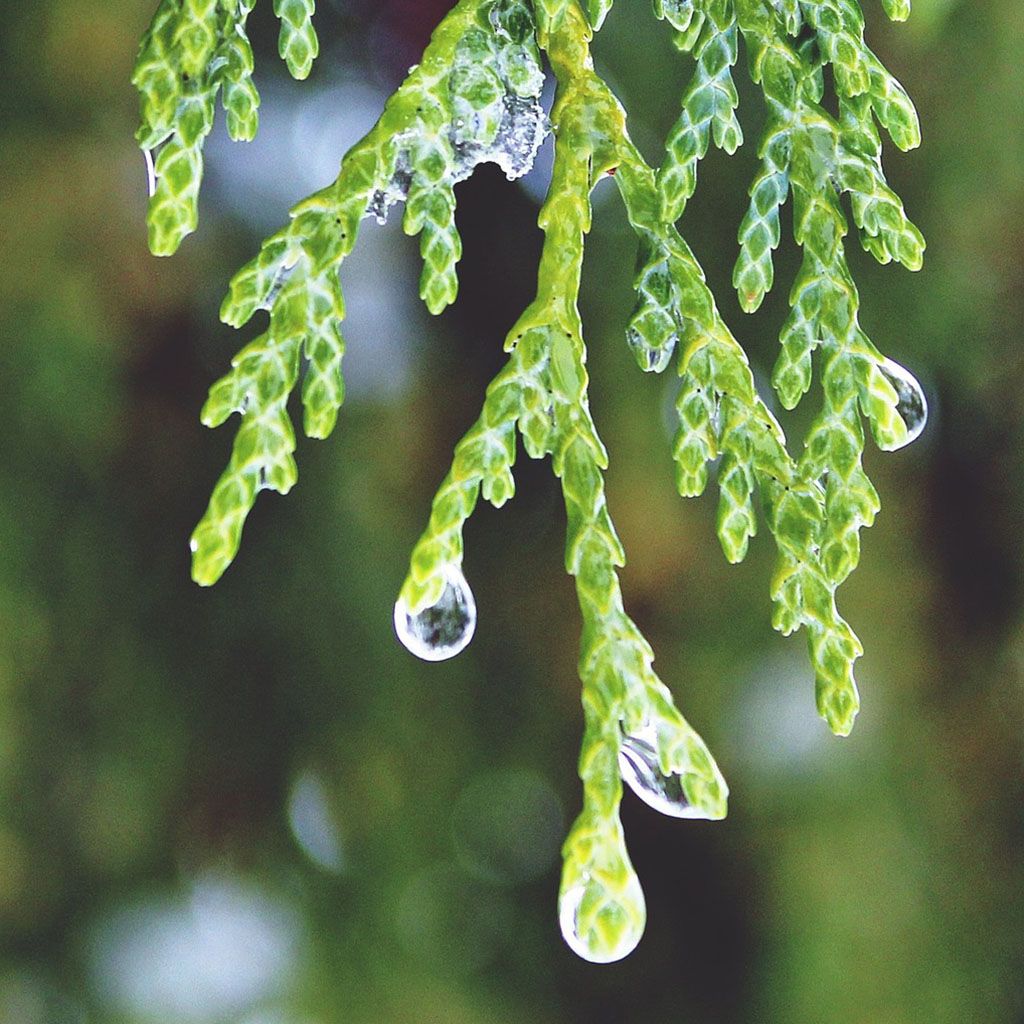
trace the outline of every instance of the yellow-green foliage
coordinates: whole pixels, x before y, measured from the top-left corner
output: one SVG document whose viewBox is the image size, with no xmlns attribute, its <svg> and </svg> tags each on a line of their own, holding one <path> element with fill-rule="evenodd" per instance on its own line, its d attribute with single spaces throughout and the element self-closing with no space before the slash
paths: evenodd
<svg viewBox="0 0 1024 1024">
<path fill-rule="evenodd" d="M 920 268 L 924 243 L 881 171 L 881 127 L 902 150 L 918 145 L 919 129 L 910 99 L 864 42 L 864 21 L 858 0 L 653 0 L 694 70 L 660 168 L 650 168 L 628 136 L 625 112 L 593 67 L 588 43 L 611 9 L 611 0 L 461 0 L 439 25 L 421 62 L 392 96 L 375 128 L 345 156 L 336 183 L 296 205 L 290 222 L 234 277 L 222 319 L 239 328 L 261 309 L 270 314 L 267 331 L 240 351 L 229 374 L 212 387 L 202 418 L 211 427 L 241 415 L 233 455 L 192 538 L 194 579 L 214 584 L 237 553 L 245 518 L 262 488 L 286 492 L 296 483 L 295 438 L 286 403 L 302 377 L 305 434 L 322 439 L 332 431 L 343 398 L 340 265 L 355 245 L 362 219 L 405 201 L 404 230 L 420 236 L 422 298 L 434 314 L 456 299 L 461 251 L 453 186 L 489 159 L 515 177 L 529 169 L 546 126 L 539 104 L 545 54 L 559 87 L 549 121 L 555 136 L 555 167 L 539 221 L 545 237 L 535 298 L 506 336 L 507 363 L 488 388 L 480 418 L 457 446 L 401 592 L 402 607 L 414 616 L 436 606 L 463 557 L 463 527 L 481 495 L 498 508 L 513 496 L 517 434 L 530 458 L 549 458 L 563 489 L 567 516 L 566 569 L 575 579 L 583 625 L 580 659 L 585 725 L 580 763 L 585 805 L 565 844 L 561 923 L 572 948 L 594 961 L 615 960 L 632 950 L 644 929 L 643 899 L 619 822 L 624 750 L 646 736 L 653 751 L 652 784 L 679 817 L 722 818 L 728 789 L 710 753 L 653 669 L 653 651 L 625 610 L 617 574 L 625 559 L 604 494 L 607 454 L 589 412 L 585 333 L 577 307 L 592 188 L 603 175 L 613 175 L 638 242 L 637 303 L 624 332 L 642 370 L 661 373 L 675 359 L 681 383 L 674 454 L 680 495 L 700 495 L 714 478 L 719 493 L 718 534 L 727 560 L 739 563 L 762 522 L 778 548 L 771 594 L 778 631 L 806 630 L 820 712 L 835 733 L 851 730 L 859 701 L 853 670 L 862 645 L 836 607 L 836 590 L 859 562 L 860 530 L 873 522 L 880 501 L 862 465 L 866 420 L 880 448 L 894 449 L 913 439 L 923 426 L 924 398 L 912 377 L 880 354 L 858 324 L 859 296 L 844 253 L 851 217 L 863 247 L 879 260 Z M 194 226 L 204 140 L 221 87 L 232 136 L 250 139 L 256 130 L 256 96 L 244 27 L 251 1 L 164 0 L 143 45 L 135 78 L 143 97 L 142 147 L 158 150 L 150 225 L 153 252 L 171 252 Z M 743 142 L 733 72 L 742 53 L 763 96 L 766 118 L 748 213 L 741 223 L 734 281 L 743 309 L 754 311 L 774 284 L 773 254 L 781 239 L 780 209 L 791 199 L 794 240 L 803 252 L 772 382 L 782 406 L 792 410 L 810 389 L 815 364 L 821 387 L 818 413 L 795 451 L 757 389 L 744 352 L 724 322 L 696 258 L 674 225 L 697 187 L 699 165 L 711 143 L 731 154 Z M 306 76 L 317 50 L 312 0 L 276 0 L 282 54 L 295 77 Z M 896 20 L 909 14 L 905 0 L 885 0 L 885 11 Z M 832 102 L 824 104 L 826 80 L 835 84 Z"/>
</svg>

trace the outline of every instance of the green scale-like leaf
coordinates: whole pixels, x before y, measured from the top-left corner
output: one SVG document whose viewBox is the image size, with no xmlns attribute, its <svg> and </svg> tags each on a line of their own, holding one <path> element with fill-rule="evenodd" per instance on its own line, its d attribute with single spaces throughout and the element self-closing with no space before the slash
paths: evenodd
<svg viewBox="0 0 1024 1024">
<path fill-rule="evenodd" d="M 141 44 L 132 79 L 140 94 L 141 124 L 136 137 L 144 151 L 158 150 L 154 162 L 155 182 L 148 213 L 150 251 L 157 255 L 172 255 L 185 237 L 196 229 L 198 222 L 198 200 L 203 171 L 203 144 L 213 125 L 218 93 L 225 109 L 228 131 L 233 140 L 253 140 L 258 130 L 259 95 L 252 80 L 254 57 L 246 32 L 247 19 L 257 0 L 163 0 Z M 307 77 L 317 50 L 317 39 L 311 23 L 313 0 L 275 0 L 274 10 L 282 19 L 281 52 L 295 78 Z"/>
<path fill-rule="evenodd" d="M 710 142 L 732 154 L 742 142 L 742 132 L 735 113 L 739 101 L 731 70 L 737 59 L 737 31 L 734 10 L 729 0 L 708 0 L 698 38 L 693 48 L 697 64 L 695 75 L 683 98 L 683 111 L 666 142 L 666 160 L 658 176 L 666 220 L 677 220 L 696 187 L 698 162 L 706 155 Z"/>
<path fill-rule="evenodd" d="M 824 62 L 831 65 L 839 97 L 840 119 L 835 121 L 820 105 L 824 83 L 813 52 L 806 43 L 796 48 L 779 36 L 758 0 L 738 0 L 740 27 L 750 49 L 752 77 L 762 86 L 770 115 L 761 149 L 762 169 L 751 190 L 752 205 L 740 231 L 741 252 L 733 279 L 745 309 L 755 309 L 772 283 L 771 250 L 779 243 L 778 210 L 790 188 L 794 196 L 794 236 L 804 250 L 804 261 L 791 293 L 791 312 L 783 328 L 773 383 L 785 408 L 793 408 L 811 386 L 813 352 L 821 349 L 824 404 L 806 439 L 800 474 L 817 485 L 824 498 L 824 518 L 819 529 L 809 530 L 825 582 L 805 579 L 802 555 L 793 551 L 782 563 L 776 578 L 777 625 L 789 632 L 801 622 L 809 628 L 820 710 L 839 731 L 847 731 L 858 702 L 851 668 L 861 645 L 835 611 L 834 592 L 859 561 L 859 529 L 872 523 L 880 504 L 863 470 L 861 410 L 867 412 L 877 436 L 891 448 L 898 434 L 892 395 L 878 390 L 880 357 L 856 323 L 859 299 L 842 250 L 847 222 L 838 202 L 839 191 L 850 194 L 852 211 L 864 246 L 883 263 L 895 258 L 913 270 L 919 268 L 925 243 L 883 177 L 876 117 L 901 147 L 915 146 L 919 138 L 915 114 L 903 91 L 864 43 L 862 14 L 853 0 L 801 3 L 802 14 L 815 32 Z"/>
<path fill-rule="evenodd" d="M 627 339 L 641 368 L 646 371 L 661 372 L 668 365 L 678 340 L 679 326 L 673 301 L 673 288 L 667 252 L 653 236 L 643 238 L 638 261 L 638 271 L 634 284 L 639 298 L 627 328 Z"/>
<path fill-rule="evenodd" d="M 274 12 L 281 21 L 279 40 L 279 51 L 281 58 L 285 61 L 292 76 L 299 81 L 308 77 L 314 61 L 319 51 L 318 39 L 312 24 L 312 19 L 315 8 L 315 0 L 274 0 Z"/>
<path fill-rule="evenodd" d="M 679 488 L 684 495 L 701 493 L 707 483 L 707 463 L 722 454 L 719 476 L 720 495 L 719 532 L 724 552 L 731 561 L 741 560 L 756 529 L 752 491 L 759 486 L 768 511 L 768 522 L 779 549 L 777 582 L 773 587 L 777 627 L 789 633 L 802 626 L 808 629 L 817 682 L 819 709 L 835 732 L 848 733 L 858 703 L 850 666 L 860 650 L 851 631 L 835 610 L 833 595 L 835 584 L 822 560 L 822 547 L 828 529 L 824 488 L 789 457 L 781 430 L 756 393 L 745 357 L 720 318 L 697 262 L 673 228 L 650 221 L 655 179 L 634 150 L 615 175 L 633 223 L 645 246 L 650 230 L 661 230 L 675 289 L 676 315 L 685 325 L 680 366 L 683 382 L 678 403 L 680 425 L 675 447 Z M 842 671 L 837 670 L 839 653 L 849 657 Z"/>
</svg>

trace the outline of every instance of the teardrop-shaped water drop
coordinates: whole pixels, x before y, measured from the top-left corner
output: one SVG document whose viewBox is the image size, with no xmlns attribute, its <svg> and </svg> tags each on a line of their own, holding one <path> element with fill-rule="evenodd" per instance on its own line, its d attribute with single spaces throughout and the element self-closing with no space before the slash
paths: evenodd
<svg viewBox="0 0 1024 1024">
<path fill-rule="evenodd" d="M 927 422 L 928 412 L 927 400 L 919 382 L 906 368 L 887 357 L 878 366 L 879 370 L 896 392 L 898 397 L 896 410 L 907 429 L 907 435 L 905 440 L 893 446 L 890 450 L 897 450 L 911 443 L 918 438 L 923 431 Z"/>
<path fill-rule="evenodd" d="M 645 372 L 654 373 L 661 373 L 668 366 L 674 351 L 676 340 L 674 335 L 665 343 L 659 346 L 652 346 L 637 327 L 631 325 L 627 330 L 627 342 L 632 350 L 640 368 Z"/>
<path fill-rule="evenodd" d="M 680 818 L 693 819 L 710 819 L 709 814 L 703 809 L 690 803 L 685 791 L 682 773 L 663 773 L 658 757 L 656 729 L 653 725 L 647 725 L 634 733 L 623 737 L 619 755 L 619 764 L 621 776 L 637 796 L 654 809 L 664 814 Z"/>
<path fill-rule="evenodd" d="M 462 572 L 455 565 L 445 568 L 445 587 L 438 602 L 412 615 L 401 597 L 394 607 L 394 623 L 398 638 L 411 653 L 424 660 L 439 661 L 454 657 L 468 645 L 475 631 L 477 611 L 473 594 Z"/>
<path fill-rule="evenodd" d="M 559 899 L 559 924 L 564 939 L 575 954 L 590 962 L 601 964 L 614 962 L 625 958 L 637 947 L 643 934 L 646 921 L 646 910 L 644 896 L 638 880 L 633 873 L 624 892 L 617 901 L 608 901 L 601 887 L 592 881 L 584 880 L 561 893 Z M 603 901 L 594 914 L 586 904 L 595 899 Z"/>
</svg>

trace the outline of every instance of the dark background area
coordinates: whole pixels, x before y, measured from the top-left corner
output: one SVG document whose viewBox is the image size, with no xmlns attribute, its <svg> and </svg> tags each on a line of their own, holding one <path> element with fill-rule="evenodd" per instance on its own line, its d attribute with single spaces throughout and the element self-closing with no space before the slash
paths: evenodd
<svg viewBox="0 0 1024 1024">
<path fill-rule="evenodd" d="M 208 432 L 197 421 L 205 391 L 247 337 L 217 323 L 226 282 L 302 195 L 331 181 L 343 150 L 367 128 L 448 5 L 442 1 L 323 2 L 317 16 L 323 53 L 308 83 L 291 83 L 274 55 L 276 28 L 267 2 L 251 21 L 263 106 L 260 138 L 249 147 L 212 136 L 199 231 L 168 261 L 145 250 L 145 172 L 133 138 L 137 103 L 128 81 L 149 0 L 55 0 L 11 6 L 0 24 L 0 609 L 0 1023 L 115 1024 L 670 1024 L 1020 1024 L 1024 1019 L 1021 900 L 1024 453 L 1021 324 L 1024 319 L 1024 22 L 1018 0 L 919 0 L 907 26 L 889 26 L 874 0 L 865 3 L 871 41 L 919 104 L 926 142 L 915 154 L 886 153 L 889 176 L 930 242 L 923 273 L 878 267 L 850 240 L 868 334 L 924 382 L 933 411 L 926 435 L 903 453 L 866 455 L 885 507 L 839 600 L 868 651 L 858 667 L 864 708 L 851 739 L 835 740 L 817 718 L 803 642 L 770 631 L 771 542 L 762 534 L 742 567 L 726 566 L 714 534 L 715 497 L 683 502 L 673 492 L 670 415 L 674 380 L 640 374 L 623 341 L 636 248 L 612 188 L 599 188 L 583 286 L 595 416 L 610 451 L 609 502 L 629 554 L 623 592 L 684 712 L 710 743 L 733 789 L 729 819 L 712 825 L 659 818 L 627 793 L 623 811 L 629 847 L 649 899 L 648 934 L 633 957 L 605 968 L 579 962 L 561 941 L 555 915 L 560 843 L 579 806 L 578 610 L 562 567 L 563 507 L 548 466 L 520 459 L 516 500 L 500 512 L 482 506 L 468 527 L 466 568 L 481 611 L 476 640 L 456 661 L 419 664 L 393 640 L 390 610 L 454 443 L 474 419 L 507 330 L 533 293 L 543 168 L 523 185 L 487 166 L 457 192 L 465 250 L 460 301 L 436 321 L 416 305 L 416 242 L 371 223 L 346 270 L 349 399 L 330 442 L 299 442 L 300 483 L 290 497 L 261 496 L 235 566 L 210 592 L 189 583 L 187 538 L 229 453 L 231 428 Z M 740 313 L 729 283 L 762 114 L 748 82 L 740 109 L 748 142 L 734 159 L 710 155 L 683 227 L 761 381 L 769 377 L 796 253 L 783 243 L 774 293 L 755 317 Z M 594 47 L 599 66 L 630 110 L 633 137 L 654 163 L 691 69 L 642 0 L 620 0 Z M 783 423 L 796 438 L 815 395 Z"/>
</svg>

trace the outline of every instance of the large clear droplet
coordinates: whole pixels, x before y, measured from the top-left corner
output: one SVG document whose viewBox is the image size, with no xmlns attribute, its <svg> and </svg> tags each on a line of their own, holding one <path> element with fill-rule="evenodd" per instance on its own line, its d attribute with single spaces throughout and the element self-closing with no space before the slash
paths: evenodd
<svg viewBox="0 0 1024 1024">
<path fill-rule="evenodd" d="M 656 730 L 653 725 L 646 725 L 640 730 L 623 738 L 619 755 L 619 767 L 623 779 L 638 797 L 654 809 L 664 814 L 680 818 L 693 819 L 709 819 L 707 811 L 690 803 L 685 791 L 682 773 L 667 774 L 662 771 L 658 757 Z"/>
<path fill-rule="evenodd" d="M 601 964 L 614 962 L 625 958 L 637 947 L 643 934 L 646 921 L 646 911 L 643 893 L 635 873 L 631 878 L 625 893 L 616 901 L 608 901 L 602 888 L 592 881 L 583 881 L 562 893 L 559 899 L 559 924 L 564 940 L 577 955 L 590 962 Z M 591 900 L 602 900 L 595 912 L 587 906 Z"/>
<path fill-rule="evenodd" d="M 471 590 L 459 567 L 449 565 L 445 570 L 445 587 L 438 602 L 414 614 L 410 614 L 407 606 L 401 598 L 395 603 L 394 614 L 395 630 L 400 641 L 411 653 L 424 660 L 439 661 L 451 658 L 461 652 L 471 641 L 476 625 L 476 604 Z"/>
<path fill-rule="evenodd" d="M 907 435 L 905 440 L 893 446 L 891 450 L 896 450 L 910 444 L 920 436 L 927 422 L 928 412 L 927 400 L 919 382 L 906 368 L 892 360 L 885 358 L 878 366 L 879 370 L 896 391 L 898 398 L 896 410 L 906 427 Z"/>
</svg>

